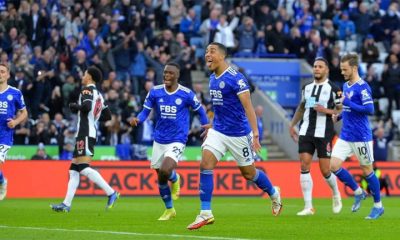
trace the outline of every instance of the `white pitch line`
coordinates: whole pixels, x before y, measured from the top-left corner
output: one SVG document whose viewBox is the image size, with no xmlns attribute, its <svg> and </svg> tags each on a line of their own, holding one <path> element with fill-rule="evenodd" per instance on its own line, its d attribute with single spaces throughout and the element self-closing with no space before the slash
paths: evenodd
<svg viewBox="0 0 400 240">
<path fill-rule="evenodd" d="M 66 229 L 56 228 L 34 227 L 20 227 L 12 226 L 0 225 L 0 228 L 9 229 L 13 229 L 34 230 L 48 231 L 69 232 L 76 232 L 97 233 L 107 234 L 122 235 L 147 236 L 163 237 L 184 238 L 200 239 L 225 240 L 255 240 L 253 239 L 236 238 L 222 237 L 215 237 L 187 235 L 179 234 L 160 234 L 142 233 L 130 232 L 108 231 L 97 230 L 81 229 Z"/>
</svg>

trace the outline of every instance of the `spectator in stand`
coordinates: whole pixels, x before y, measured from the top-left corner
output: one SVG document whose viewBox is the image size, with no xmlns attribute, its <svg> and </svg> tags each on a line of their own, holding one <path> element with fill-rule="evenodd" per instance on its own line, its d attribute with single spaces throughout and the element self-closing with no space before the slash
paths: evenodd
<svg viewBox="0 0 400 240">
<path fill-rule="evenodd" d="M 177 0 L 173 1 L 169 10 L 169 25 L 175 34 L 176 33 L 179 31 L 180 25 L 181 22 L 185 14 L 186 10 L 182 0 Z"/>
<path fill-rule="evenodd" d="M 365 62 L 369 65 L 376 62 L 379 62 L 379 51 L 375 43 L 373 36 L 370 34 L 368 34 L 361 49 L 361 53 L 363 62 Z"/>
<path fill-rule="evenodd" d="M 288 48 L 287 47 L 287 37 L 285 33 L 283 31 L 283 23 L 282 21 L 279 21 L 275 22 L 274 28 L 269 31 L 267 30 L 266 34 L 267 50 L 269 53 L 282 54 L 288 54 L 289 52 Z"/>
<path fill-rule="evenodd" d="M 235 48 L 235 42 L 234 33 L 233 33 L 238 25 L 239 21 L 239 18 L 233 15 L 233 9 L 230 16 L 232 17 L 232 18 L 230 22 L 228 22 L 228 16 L 226 15 L 221 15 L 219 18 L 219 23 L 218 23 L 216 28 L 217 30 L 215 34 L 214 41 L 214 42 L 218 42 L 226 46 L 228 51 L 229 56 L 233 53 L 233 49 Z"/>
<path fill-rule="evenodd" d="M 206 45 L 214 40 L 215 35 L 217 31 L 217 27 L 219 23 L 219 18 L 221 14 L 221 13 L 219 10 L 215 9 L 213 9 L 210 14 L 209 18 L 203 21 L 200 27 L 200 33 L 203 37 L 203 41 L 205 45 Z"/>
<path fill-rule="evenodd" d="M 74 157 L 73 156 L 74 147 L 76 143 L 75 137 L 76 129 L 73 127 L 69 127 L 69 128 L 64 130 L 62 135 L 63 135 L 62 147 L 60 153 L 59 159 L 62 160 L 70 160 Z"/>
<path fill-rule="evenodd" d="M 146 61 L 145 57 L 143 53 L 144 49 L 144 44 L 138 40 L 137 45 L 138 53 L 134 56 L 133 61 L 130 66 L 130 75 L 132 87 L 132 93 L 136 94 L 137 95 L 144 86 L 146 72 L 147 68 Z"/>
<path fill-rule="evenodd" d="M 324 39 L 328 38 L 329 39 L 331 43 L 333 43 L 337 40 L 337 36 L 335 28 L 334 28 L 332 20 L 328 19 L 325 19 L 323 22 L 323 26 L 320 32 L 321 33 L 321 37 Z"/>
<path fill-rule="evenodd" d="M 255 10 L 254 10 L 256 13 L 254 17 L 255 17 L 255 22 L 257 29 L 264 30 L 264 29 L 268 31 L 272 29 L 275 21 L 274 17 L 270 10 L 270 8 L 266 2 L 260 1 L 258 1 L 255 6 Z"/>
<path fill-rule="evenodd" d="M 302 3 L 302 8 L 295 12 L 295 16 L 296 26 L 298 26 L 302 35 L 305 36 L 308 34 L 308 33 L 312 28 L 314 24 L 315 19 L 311 12 L 310 11 L 310 6 L 308 1 Z"/>
<path fill-rule="evenodd" d="M 292 27 L 290 31 L 290 38 L 288 41 L 288 43 L 289 53 L 294 54 L 299 58 L 304 58 L 305 54 L 306 54 L 307 44 L 305 38 L 302 36 L 300 31 L 298 27 Z"/>
<path fill-rule="evenodd" d="M 360 50 L 362 45 L 362 41 L 367 37 L 369 33 L 369 29 L 372 23 L 372 18 L 370 14 L 369 13 L 368 4 L 365 2 L 361 2 L 358 8 L 359 9 L 350 12 L 350 18 L 354 23 L 357 36 L 356 35 L 357 44 L 358 48 L 356 49 Z"/>
<path fill-rule="evenodd" d="M 400 15 L 398 3 L 394 2 L 390 4 L 389 8 L 386 13 L 383 17 L 382 19 L 381 28 L 383 28 L 383 33 L 384 37 L 383 42 L 384 43 L 387 50 L 390 49 L 391 40 L 392 40 L 393 33 L 399 29 L 400 23 L 400 19 L 399 15 Z"/>
<path fill-rule="evenodd" d="M 184 35 L 185 33 L 185 38 L 189 40 L 189 42 L 192 37 L 198 37 L 201 23 L 199 19 L 200 18 L 197 18 L 195 10 L 192 8 L 188 10 L 187 15 L 183 18 L 182 19 L 180 23 L 180 33 L 181 31 Z"/>
<path fill-rule="evenodd" d="M 29 144 L 29 139 L 31 131 L 31 124 L 27 117 L 25 120 L 15 127 L 14 136 L 14 145 L 25 145 Z"/>
<path fill-rule="evenodd" d="M 46 38 L 46 27 L 49 21 L 48 16 L 45 10 L 40 10 L 39 4 L 35 2 L 31 6 L 31 14 L 24 19 L 28 38 L 32 46 L 39 46 L 44 47 L 44 45 Z"/>
<path fill-rule="evenodd" d="M 391 54 L 389 58 L 391 62 L 387 65 L 385 65 L 384 71 L 382 75 L 382 83 L 385 91 L 385 95 L 387 96 L 389 103 L 388 109 L 387 112 L 387 117 L 389 118 L 391 116 L 392 112 L 393 101 L 394 101 L 396 105 L 396 109 L 400 109 L 400 68 L 399 61 L 396 55 L 395 54 Z"/>
<path fill-rule="evenodd" d="M 378 126 L 377 128 L 373 130 L 374 136 L 373 147 L 374 157 L 375 161 L 388 161 L 389 144 L 392 140 L 394 135 L 394 131 L 392 129 L 387 136 L 386 134 L 385 136 L 385 131 L 383 127 L 382 126 Z"/>
<path fill-rule="evenodd" d="M 256 27 L 252 18 L 248 17 L 244 17 L 242 24 L 238 28 L 237 33 L 238 31 L 238 56 L 241 57 L 252 57 L 256 44 L 256 37 L 257 31 Z"/>
<path fill-rule="evenodd" d="M 45 147 L 43 143 L 39 143 L 38 146 L 36 153 L 36 154 L 31 157 L 31 160 L 52 160 L 52 159 L 46 152 Z"/>
<path fill-rule="evenodd" d="M 343 11 L 341 14 L 337 14 L 334 18 L 333 20 L 336 25 L 337 25 L 339 34 L 339 40 L 347 41 L 350 40 L 354 39 L 355 29 L 355 27 L 354 22 L 349 19 L 349 14 L 347 11 Z"/>
</svg>

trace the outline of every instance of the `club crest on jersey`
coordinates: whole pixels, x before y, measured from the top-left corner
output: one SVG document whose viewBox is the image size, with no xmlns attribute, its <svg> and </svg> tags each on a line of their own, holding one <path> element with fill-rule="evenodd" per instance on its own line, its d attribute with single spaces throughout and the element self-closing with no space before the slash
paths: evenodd
<svg viewBox="0 0 400 240">
<path fill-rule="evenodd" d="M 175 102 L 177 105 L 181 105 L 182 103 L 182 99 L 178 98 L 175 100 Z"/>
<path fill-rule="evenodd" d="M 352 91 L 349 92 L 351 93 L 347 93 L 347 96 L 350 100 L 351 98 L 354 94 L 354 92 Z"/>
<path fill-rule="evenodd" d="M 219 86 L 222 90 L 225 86 L 225 83 L 226 82 L 222 81 L 219 83 Z"/>
<path fill-rule="evenodd" d="M 362 96 L 362 100 L 366 100 L 371 98 L 369 94 L 366 89 L 365 89 L 361 91 Z"/>
<path fill-rule="evenodd" d="M 13 97 L 10 93 L 7 97 L 7 100 L 11 101 L 12 99 L 13 101 Z"/>
<path fill-rule="evenodd" d="M 89 90 L 86 89 L 82 91 L 82 94 L 87 95 L 92 95 L 92 92 Z"/>
</svg>

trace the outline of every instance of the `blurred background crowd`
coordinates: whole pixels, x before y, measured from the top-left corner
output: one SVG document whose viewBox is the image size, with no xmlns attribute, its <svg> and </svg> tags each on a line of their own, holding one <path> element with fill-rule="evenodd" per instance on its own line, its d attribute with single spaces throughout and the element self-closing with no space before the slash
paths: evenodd
<svg viewBox="0 0 400 240">
<path fill-rule="evenodd" d="M 200 83 L 193 83 L 192 71 L 204 70 L 204 49 L 209 42 L 216 41 L 227 45 L 231 57 L 271 58 L 275 57 L 302 58 L 311 63 L 317 55 L 325 57 L 330 63 L 330 79 L 341 85 L 344 81 L 340 73 L 339 62 L 340 54 L 346 51 L 359 51 L 362 61 L 362 75 L 371 85 L 378 110 L 375 134 L 378 139 L 396 137 L 391 114 L 393 109 L 400 109 L 400 20 L 399 1 L 381 0 L 227 0 L 86 0 L 80 1 L 64 0 L 16 1 L 0 0 L 0 62 L 10 64 L 12 75 L 10 85 L 19 88 L 25 97 L 30 119 L 17 127 L 15 134 L 15 144 L 32 144 L 59 145 L 61 151 L 72 152 L 76 122 L 76 118 L 68 109 L 68 103 L 78 101 L 81 78 L 87 67 L 94 64 L 103 71 L 104 80 L 99 86 L 113 114 L 111 121 L 100 124 L 98 144 L 107 145 L 138 143 L 148 144 L 152 142 L 153 120 L 149 120 L 133 131 L 129 126 L 127 120 L 139 112 L 147 92 L 155 85 L 161 84 L 164 64 L 169 61 L 178 62 L 181 66 L 180 83 L 194 90 L 207 109 L 211 110 L 205 87 Z M 200 145 L 200 121 L 193 115 L 188 145 Z M 382 108 L 379 104 L 386 104 L 387 108 Z"/>
</svg>

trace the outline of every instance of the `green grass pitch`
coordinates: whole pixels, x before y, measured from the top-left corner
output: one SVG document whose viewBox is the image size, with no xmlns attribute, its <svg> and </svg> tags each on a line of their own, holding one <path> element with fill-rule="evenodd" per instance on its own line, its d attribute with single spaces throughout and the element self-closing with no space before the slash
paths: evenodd
<svg viewBox="0 0 400 240">
<path fill-rule="evenodd" d="M 57 213 L 50 210 L 49 203 L 59 203 L 61 199 L 7 199 L 0 202 L 0 239 L 35 239 L 39 240 L 50 239 L 62 240 L 67 239 L 108 239 L 220 239 L 224 240 L 239 239 L 375 239 L 400 239 L 400 198 L 383 198 L 385 213 L 379 220 L 365 220 L 372 205 L 371 196 L 364 201 L 359 212 L 351 213 L 350 209 L 353 199 L 344 199 L 342 212 L 336 216 L 331 212 L 331 199 L 313 199 L 316 212 L 315 216 L 301 217 L 296 216 L 296 212 L 303 208 L 303 199 L 284 199 L 284 208 L 279 218 L 271 215 L 269 199 L 253 197 L 213 197 L 213 211 L 215 218 L 215 224 L 205 226 L 200 229 L 192 231 L 187 230 L 186 226 L 194 220 L 199 211 L 199 199 L 194 197 L 183 197 L 174 202 L 178 217 L 170 221 L 163 222 L 157 221 L 164 209 L 161 199 L 157 197 L 125 197 L 121 196 L 113 210 L 105 211 L 106 198 L 76 197 L 70 213 Z"/>
</svg>

